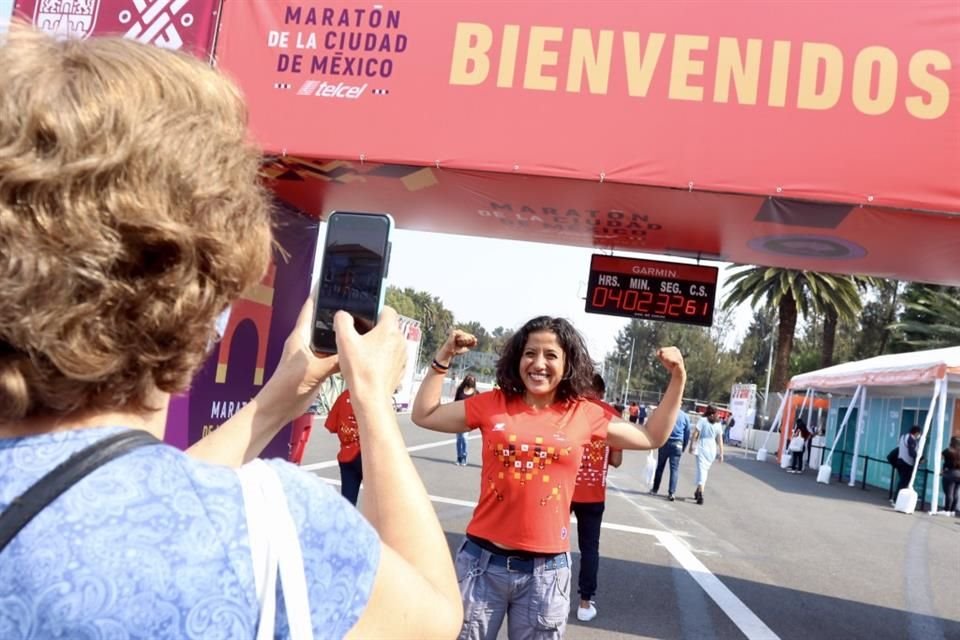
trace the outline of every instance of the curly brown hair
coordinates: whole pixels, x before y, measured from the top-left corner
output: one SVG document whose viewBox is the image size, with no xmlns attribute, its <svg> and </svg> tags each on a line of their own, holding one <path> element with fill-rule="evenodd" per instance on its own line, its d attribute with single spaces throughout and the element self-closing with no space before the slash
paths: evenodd
<svg viewBox="0 0 960 640">
<path fill-rule="evenodd" d="M 270 217 L 267 198 L 257 179 L 259 153 L 248 141 L 245 106 L 237 89 L 227 79 L 195 58 L 122 39 L 57 40 L 15 24 L 0 48 L 0 423 L 36 417 L 59 417 L 78 412 L 148 410 L 152 393 L 183 391 L 207 354 L 217 315 L 264 274 L 270 255 Z"/>
<path fill-rule="evenodd" d="M 556 398 L 561 401 L 583 397 L 592 389 L 593 377 L 595 369 L 583 338 L 567 319 L 544 316 L 540 316 L 530 320 L 506 342 L 496 367 L 496 377 L 498 385 L 507 396 L 519 396 L 525 394 L 525 388 L 520 375 L 519 368 L 523 352 L 530 334 L 545 331 L 555 334 L 565 354 L 565 368 L 562 379 L 556 388 Z"/>
</svg>

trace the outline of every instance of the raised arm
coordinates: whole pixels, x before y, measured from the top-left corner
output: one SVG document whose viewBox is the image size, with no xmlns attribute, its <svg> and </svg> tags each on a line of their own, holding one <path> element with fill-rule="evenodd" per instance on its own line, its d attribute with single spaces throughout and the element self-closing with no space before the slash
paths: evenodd
<svg viewBox="0 0 960 640">
<path fill-rule="evenodd" d="M 320 386 L 328 377 L 339 370 L 337 356 L 317 357 L 310 349 L 310 327 L 313 310 L 312 296 L 303 305 L 295 326 L 285 342 L 281 359 L 275 371 L 259 393 L 247 404 L 217 429 L 187 449 L 187 455 L 217 464 L 237 467 L 257 457 L 282 428 L 286 424 L 304 414 L 317 394 Z"/>
<path fill-rule="evenodd" d="M 455 638 L 462 622 L 462 605 L 456 576 L 444 534 L 426 491 L 406 450 L 391 403 L 392 392 L 400 382 L 406 359 L 405 341 L 400 333 L 396 313 L 387 306 L 375 328 L 364 336 L 357 335 L 349 314 L 339 311 L 334 320 L 343 374 L 351 391 L 351 404 L 356 415 L 363 451 L 362 461 L 364 486 L 361 510 L 377 531 L 382 541 L 381 558 L 368 604 L 348 638 Z"/>
<path fill-rule="evenodd" d="M 645 450 L 658 448 L 665 443 L 672 430 L 678 415 L 686 379 L 683 357 L 677 347 L 666 347 L 658 350 L 657 355 L 661 363 L 670 372 L 671 377 L 662 399 L 657 408 L 648 418 L 646 423 L 639 427 L 614 416 L 609 425 L 607 440 L 610 446 L 622 449 L 634 449 Z"/>
<path fill-rule="evenodd" d="M 421 384 L 413 404 L 411 418 L 414 423 L 423 428 L 446 433 L 459 433 L 468 431 L 470 427 L 466 424 L 465 401 L 441 404 L 441 396 L 445 373 L 438 372 L 432 365 Z M 449 367 L 454 357 L 470 350 L 477 342 L 475 337 L 458 329 L 451 329 L 447 339 L 435 355 L 435 361 L 445 367 Z"/>
</svg>

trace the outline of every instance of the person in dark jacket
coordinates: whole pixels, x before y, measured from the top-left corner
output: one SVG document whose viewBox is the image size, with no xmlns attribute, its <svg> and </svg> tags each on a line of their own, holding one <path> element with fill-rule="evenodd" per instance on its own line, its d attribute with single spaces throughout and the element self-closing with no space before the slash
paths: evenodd
<svg viewBox="0 0 960 640">
<path fill-rule="evenodd" d="M 952 437 L 948 447 L 942 453 L 943 460 L 942 483 L 944 494 L 944 511 L 949 512 L 956 513 L 958 509 L 958 494 L 960 494 L 960 437 Z"/>
</svg>

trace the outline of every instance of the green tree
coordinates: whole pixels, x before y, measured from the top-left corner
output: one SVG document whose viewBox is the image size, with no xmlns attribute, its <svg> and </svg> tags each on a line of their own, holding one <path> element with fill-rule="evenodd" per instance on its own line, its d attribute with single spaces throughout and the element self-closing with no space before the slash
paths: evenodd
<svg viewBox="0 0 960 640">
<path fill-rule="evenodd" d="M 820 311 L 823 318 L 823 328 L 819 367 L 824 368 L 833 365 L 837 331 L 839 322 L 855 322 L 863 309 L 862 296 L 873 283 L 873 278 L 853 276 L 832 275 L 834 281 L 831 286 L 814 291 L 811 288 L 811 293 L 815 298 L 815 305 Z"/>
<path fill-rule="evenodd" d="M 836 309 L 840 315 L 855 315 L 860 301 L 858 287 L 843 276 L 769 267 L 745 266 L 734 266 L 728 280 L 730 289 L 723 306 L 728 309 L 748 301 L 754 309 L 761 303 L 777 310 L 777 342 L 771 386 L 775 390 L 784 390 L 786 386 L 798 317 L 811 318 L 813 314 L 829 307 Z"/>
<path fill-rule="evenodd" d="M 427 362 L 444 342 L 454 322 L 454 314 L 445 308 L 441 300 L 425 291 L 418 291 L 411 288 L 400 289 L 389 285 L 385 296 L 386 304 L 394 308 L 400 314 L 420 321 L 422 334 L 421 345 L 421 362 Z"/>
<path fill-rule="evenodd" d="M 903 333 L 903 350 L 933 349 L 960 345 L 960 288 L 910 283 L 904 295 L 904 312 L 894 328 Z"/>
</svg>

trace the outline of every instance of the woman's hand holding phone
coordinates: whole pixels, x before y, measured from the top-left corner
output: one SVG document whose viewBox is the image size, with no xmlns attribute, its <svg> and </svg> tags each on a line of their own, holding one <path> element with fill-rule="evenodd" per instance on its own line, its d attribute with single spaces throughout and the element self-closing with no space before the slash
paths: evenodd
<svg viewBox="0 0 960 640">
<path fill-rule="evenodd" d="M 336 354 L 328 355 L 316 354 L 311 348 L 311 326 L 314 309 L 313 295 L 303 305 L 294 328 L 285 341 L 283 350 L 278 366 L 258 397 L 265 395 L 284 415 L 287 421 L 292 420 L 304 414 L 315 399 L 322 383 L 333 374 L 339 372 L 339 360 Z"/>
<path fill-rule="evenodd" d="M 399 327 L 398 314 L 391 308 L 385 306 L 375 327 L 362 336 L 355 330 L 353 316 L 343 311 L 338 311 L 334 318 L 334 325 L 341 372 L 344 376 L 355 402 L 369 395 L 377 397 L 389 398 L 400 383 L 407 361 L 406 341 Z"/>
</svg>

